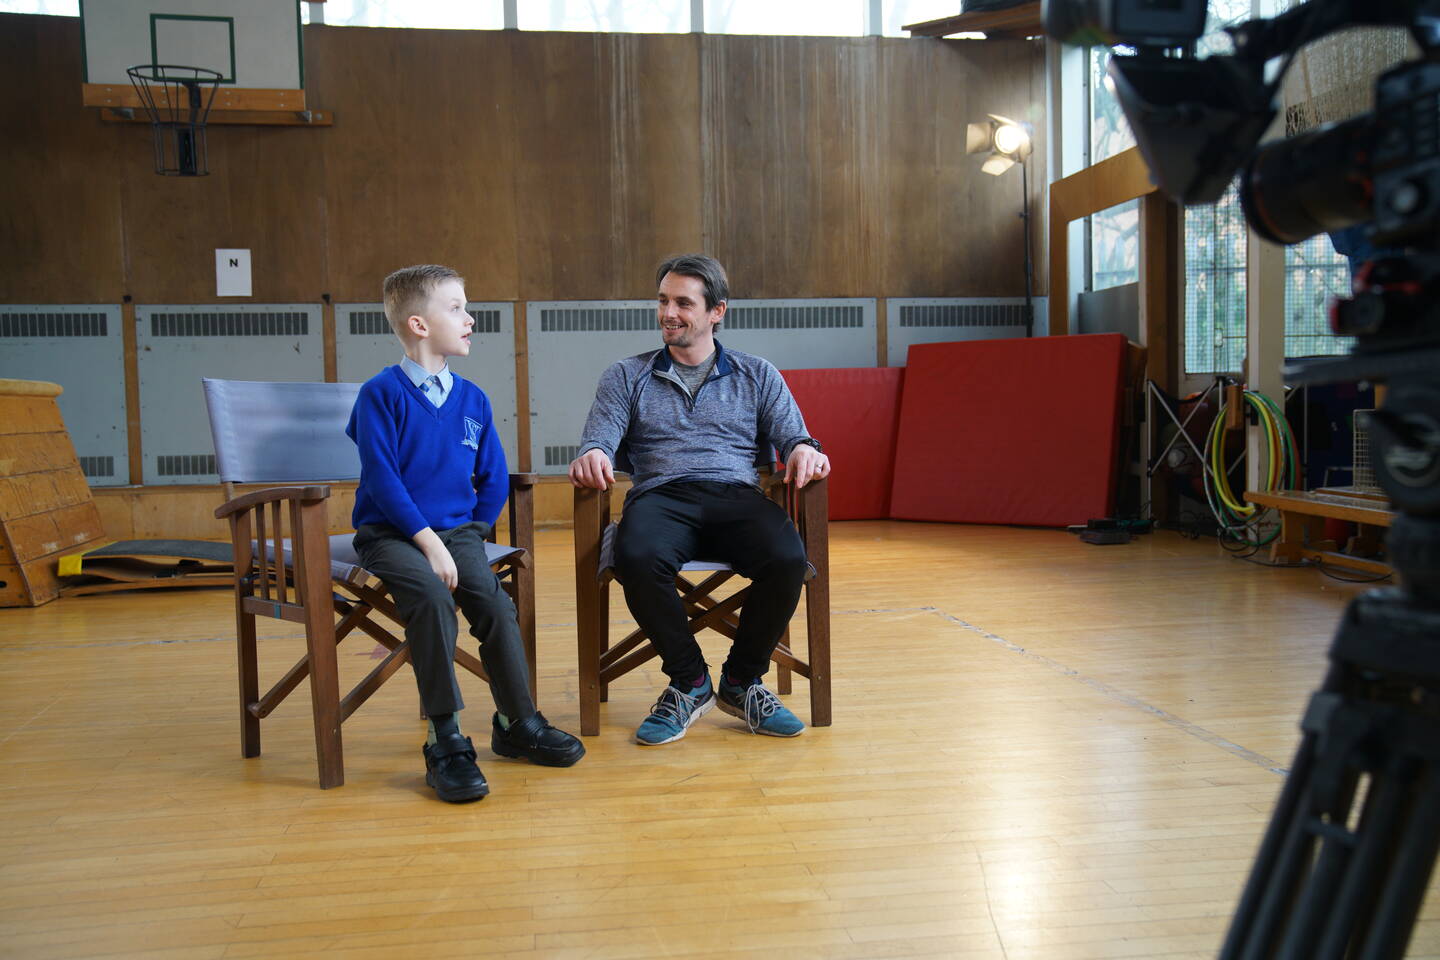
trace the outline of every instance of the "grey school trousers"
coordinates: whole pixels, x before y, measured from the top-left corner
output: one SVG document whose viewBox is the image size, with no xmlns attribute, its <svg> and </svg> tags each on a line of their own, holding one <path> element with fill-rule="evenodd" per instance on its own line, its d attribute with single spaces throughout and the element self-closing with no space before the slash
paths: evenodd
<svg viewBox="0 0 1440 960">
<path fill-rule="evenodd" d="M 432 717 L 462 710 L 464 703 L 455 675 L 454 656 L 458 634 L 457 603 L 470 624 L 470 631 L 479 644 L 479 657 L 488 675 L 496 708 L 510 720 L 524 719 L 536 711 L 528 687 L 528 667 L 513 604 L 486 560 L 484 542 L 489 526 L 474 521 L 448 530 L 435 531 L 450 552 L 458 571 L 458 585 L 452 595 L 432 569 L 418 546 L 395 528 L 381 524 L 360 526 L 353 543 L 364 568 L 381 579 L 389 590 L 404 621 L 423 710 Z"/>
</svg>

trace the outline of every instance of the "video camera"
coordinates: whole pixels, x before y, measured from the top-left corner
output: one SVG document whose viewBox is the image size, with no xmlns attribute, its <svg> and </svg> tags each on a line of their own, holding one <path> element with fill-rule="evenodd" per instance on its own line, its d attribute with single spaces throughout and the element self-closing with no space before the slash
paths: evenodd
<svg viewBox="0 0 1440 960">
<path fill-rule="evenodd" d="M 1331 331 L 1357 339 L 1349 356 L 1288 362 L 1283 371 L 1290 382 L 1395 381 L 1394 389 L 1421 388 L 1420 411 L 1401 417 L 1409 403 L 1391 403 L 1371 421 L 1392 461 L 1377 464 L 1381 481 L 1399 508 L 1440 517 L 1440 394 L 1431 397 L 1428 385 L 1440 376 L 1440 0 L 1311 0 L 1273 18 L 1252 20 L 1228 28 L 1234 53 L 1197 59 L 1194 46 L 1204 32 L 1207 0 L 1041 0 L 1046 34 L 1069 44 L 1118 46 L 1106 71 L 1157 187 L 1186 206 L 1216 202 L 1239 173 L 1239 195 L 1247 221 L 1260 236 L 1282 245 L 1363 224 L 1370 245 L 1394 251 L 1365 263 L 1355 278 L 1353 295 L 1331 304 Z M 1374 112 L 1286 139 L 1257 145 L 1275 117 L 1278 87 L 1296 52 L 1308 43 L 1345 27 L 1406 26 L 1420 47 L 1421 58 L 1401 64 L 1377 78 Z M 1284 58 L 1268 80 L 1267 66 Z"/>
<path fill-rule="evenodd" d="M 1430 60 L 1440 42 L 1440 3 L 1435 0 L 1313 0 L 1271 20 L 1258 19 L 1226 29 L 1234 41 L 1234 54 L 1196 60 L 1192 50 L 1204 31 L 1206 0 L 1044 0 L 1043 15 L 1047 34 L 1068 43 L 1126 45 L 1135 52 L 1112 57 L 1108 72 L 1141 151 L 1161 189 L 1183 205 L 1215 203 L 1243 165 L 1240 189 L 1247 218 L 1260 235 L 1283 245 L 1367 221 L 1374 223 L 1372 241 L 1379 246 L 1434 241 L 1440 222 L 1440 63 Z M 1379 78 L 1375 113 L 1255 150 L 1276 112 L 1274 101 L 1280 78 L 1264 79 L 1266 64 L 1283 55 L 1281 74 L 1298 48 L 1335 30 L 1356 25 L 1409 26 L 1428 58 L 1399 66 Z"/>
</svg>

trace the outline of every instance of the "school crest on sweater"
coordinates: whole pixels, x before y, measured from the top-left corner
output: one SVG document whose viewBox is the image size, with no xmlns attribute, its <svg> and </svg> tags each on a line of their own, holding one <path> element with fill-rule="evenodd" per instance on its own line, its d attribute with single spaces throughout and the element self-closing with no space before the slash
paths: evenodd
<svg viewBox="0 0 1440 960">
<path fill-rule="evenodd" d="M 479 438 L 481 430 L 481 424 L 473 419 L 466 417 L 464 420 L 464 424 L 466 436 L 462 442 L 462 444 L 479 452 Z"/>
</svg>

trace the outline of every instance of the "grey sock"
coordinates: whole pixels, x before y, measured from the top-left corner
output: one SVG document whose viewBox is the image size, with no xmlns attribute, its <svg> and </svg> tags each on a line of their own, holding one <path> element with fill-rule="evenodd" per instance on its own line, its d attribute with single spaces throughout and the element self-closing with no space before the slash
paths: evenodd
<svg viewBox="0 0 1440 960">
<path fill-rule="evenodd" d="M 427 745 L 433 746 L 440 737 L 460 734 L 458 722 L 458 713 L 447 714 L 428 717 Z"/>
</svg>

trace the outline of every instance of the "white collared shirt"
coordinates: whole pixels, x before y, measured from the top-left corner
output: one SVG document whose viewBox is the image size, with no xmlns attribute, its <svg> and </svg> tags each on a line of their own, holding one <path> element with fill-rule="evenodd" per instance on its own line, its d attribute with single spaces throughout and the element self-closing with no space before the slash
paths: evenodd
<svg viewBox="0 0 1440 960">
<path fill-rule="evenodd" d="M 443 405 L 453 387 L 453 376 L 447 365 L 438 373 L 432 374 L 407 356 L 403 356 L 400 362 L 401 369 L 415 386 L 438 408 Z"/>
</svg>

